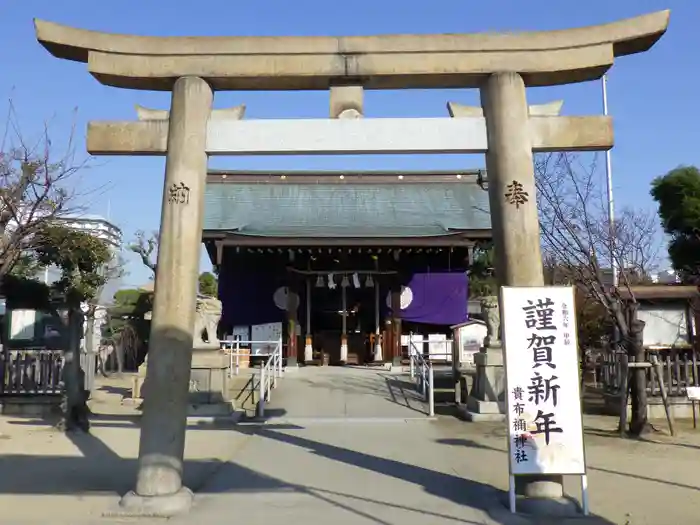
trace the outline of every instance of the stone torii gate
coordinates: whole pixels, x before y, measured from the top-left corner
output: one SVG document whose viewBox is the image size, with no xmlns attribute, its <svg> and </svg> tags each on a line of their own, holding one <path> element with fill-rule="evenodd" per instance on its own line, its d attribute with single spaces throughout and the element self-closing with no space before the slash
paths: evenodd
<svg viewBox="0 0 700 525">
<path fill-rule="evenodd" d="M 604 25 L 558 31 L 506 34 L 392 35 L 361 37 L 153 37 L 106 34 L 35 20 L 37 40 L 55 57 L 87 63 L 88 71 L 100 82 L 114 87 L 172 92 L 170 112 L 141 111 L 137 122 L 90 122 L 88 132 L 88 151 L 103 155 L 166 155 L 166 162 L 157 271 L 148 370 L 149 395 L 142 418 L 138 474 L 135 490 L 123 497 L 122 504 L 129 513 L 170 515 L 188 509 L 193 495 L 182 483 L 187 397 L 192 350 L 195 301 L 208 155 L 261 154 L 438 153 L 485 153 L 499 284 L 510 286 L 543 286 L 532 151 L 577 151 L 609 149 L 613 143 L 612 120 L 606 116 L 564 117 L 553 111 L 528 111 L 525 87 L 555 85 L 599 79 L 612 65 L 616 57 L 647 51 L 667 30 L 668 10 Z M 361 119 L 362 114 L 364 89 L 443 88 L 480 88 L 482 111 L 455 106 L 450 109 L 455 118 L 419 119 Z M 315 90 L 330 89 L 331 120 L 240 120 L 243 110 L 212 111 L 213 92 L 219 90 Z M 526 496 L 554 498 L 562 497 L 561 477 L 532 477 L 521 489 Z"/>
</svg>

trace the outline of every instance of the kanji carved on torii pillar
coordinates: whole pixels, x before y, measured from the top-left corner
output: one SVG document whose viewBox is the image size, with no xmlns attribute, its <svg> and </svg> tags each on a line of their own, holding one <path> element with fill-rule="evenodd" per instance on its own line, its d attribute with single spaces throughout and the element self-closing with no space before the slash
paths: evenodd
<svg viewBox="0 0 700 525">
<path fill-rule="evenodd" d="M 88 148 L 94 154 L 167 155 L 148 374 L 149 398 L 143 414 L 138 478 L 135 490 L 122 500 L 126 509 L 134 513 L 170 515 L 187 509 L 193 496 L 181 485 L 189 367 L 192 350 L 192 334 L 207 155 L 397 153 L 486 153 L 493 232 L 498 259 L 497 275 L 501 285 L 522 286 L 543 284 L 532 158 L 532 151 L 601 150 L 613 146 L 612 123 L 608 117 L 567 117 L 528 111 L 525 87 L 564 84 L 601 78 L 617 57 L 647 51 L 667 30 L 668 10 L 604 25 L 557 31 L 514 34 L 387 35 L 364 37 L 155 37 L 103 34 L 36 20 L 37 39 L 56 57 L 87 63 L 88 71 L 102 84 L 131 89 L 172 91 L 170 113 L 141 111 L 143 120 L 134 122 L 94 122 L 89 125 Z M 330 90 L 341 85 L 353 100 L 360 100 L 362 89 L 440 88 L 480 88 L 483 114 L 456 118 L 416 119 L 331 118 L 320 120 L 240 120 L 243 111 L 214 117 L 211 108 L 214 90 Z M 561 478 L 531 479 L 524 487 L 524 495 L 557 499 L 562 496 Z"/>
</svg>

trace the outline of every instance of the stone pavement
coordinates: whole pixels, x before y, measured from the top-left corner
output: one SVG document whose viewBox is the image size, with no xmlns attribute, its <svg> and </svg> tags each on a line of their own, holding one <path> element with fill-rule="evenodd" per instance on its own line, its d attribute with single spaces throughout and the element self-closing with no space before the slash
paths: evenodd
<svg viewBox="0 0 700 525">
<path fill-rule="evenodd" d="M 290 523 L 377 524 L 516 524 L 503 509 L 495 516 L 489 514 L 507 486 L 505 430 L 501 424 L 466 423 L 445 415 L 434 420 L 421 415 L 415 398 L 406 405 L 387 393 L 401 377 L 390 377 L 388 388 L 385 371 L 308 370 L 288 374 L 273 395 L 268 422 L 234 426 L 192 425 L 188 431 L 186 481 L 198 494 L 192 513 L 171 520 L 173 525 L 193 523 L 204 525 L 237 522 L 252 525 L 283 519 Z M 94 405 L 93 435 L 66 437 L 30 421 L 0 418 L 0 495 L 1 523 L 79 525 L 111 524 L 118 521 L 101 517 L 102 512 L 114 508 L 120 494 L 130 488 L 134 478 L 138 439 L 137 419 L 125 409 L 106 402 Z M 607 519 L 601 523 L 625 525 L 672 525 L 698 522 L 700 487 L 695 461 L 700 451 L 700 432 L 684 427 L 680 439 L 657 434 L 648 442 L 621 440 L 612 433 L 614 418 L 585 417 L 591 510 Z M 567 492 L 578 498 L 578 479 L 567 479 Z M 131 523 L 156 523 L 152 520 L 127 520 Z"/>
</svg>

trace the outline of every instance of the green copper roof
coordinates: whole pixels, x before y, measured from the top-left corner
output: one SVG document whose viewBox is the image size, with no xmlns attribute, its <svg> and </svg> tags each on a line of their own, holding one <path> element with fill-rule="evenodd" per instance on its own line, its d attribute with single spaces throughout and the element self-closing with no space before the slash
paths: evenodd
<svg viewBox="0 0 700 525">
<path fill-rule="evenodd" d="M 204 229 L 225 231 L 254 236 L 285 237 L 425 237 L 446 235 L 452 230 L 490 230 L 490 219 L 487 193 L 473 182 L 454 183 L 401 184 L 397 183 L 349 183 L 345 184 L 323 183 L 208 183 L 206 188 Z"/>
</svg>

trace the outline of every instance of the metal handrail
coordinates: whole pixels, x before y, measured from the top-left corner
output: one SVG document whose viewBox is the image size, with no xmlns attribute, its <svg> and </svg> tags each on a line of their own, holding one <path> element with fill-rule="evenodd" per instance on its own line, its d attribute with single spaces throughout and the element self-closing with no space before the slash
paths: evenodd
<svg viewBox="0 0 700 525">
<path fill-rule="evenodd" d="M 432 364 L 429 359 L 426 360 L 422 352 L 419 352 L 415 344 L 416 342 L 411 335 L 409 338 L 409 356 L 410 378 L 416 380 L 416 386 L 420 391 L 428 405 L 428 415 L 432 417 L 435 415 L 434 406 L 434 373 Z"/>
<path fill-rule="evenodd" d="M 267 361 L 261 365 L 258 380 L 255 374 L 251 377 L 250 385 L 253 393 L 257 391 L 258 395 L 258 401 L 256 409 L 256 414 L 260 419 L 265 416 L 265 404 L 270 401 L 271 395 L 271 390 L 277 387 L 277 379 L 282 377 L 283 369 L 283 341 L 281 337 L 277 340 L 273 341 L 222 341 L 223 350 L 226 351 L 225 346 L 235 345 L 236 351 L 229 351 L 230 357 L 230 368 L 229 375 L 234 365 L 233 360 L 235 356 L 235 374 L 238 375 L 239 361 L 239 355 L 251 355 L 240 352 L 240 345 L 259 344 L 274 344 L 275 348 L 272 352 L 263 354 L 255 354 L 255 357 L 268 357 Z"/>
<path fill-rule="evenodd" d="M 270 355 L 266 363 L 260 368 L 260 379 L 258 384 L 259 392 L 259 398 L 256 412 L 258 417 L 263 418 L 265 414 L 265 405 L 270 399 L 271 388 L 277 388 L 277 379 L 281 378 L 283 370 L 283 345 L 282 338 L 279 338 L 276 349 Z"/>
<path fill-rule="evenodd" d="M 220 341 L 221 350 L 222 350 L 229 355 L 229 377 L 235 376 L 239 375 L 240 365 L 240 356 L 257 357 L 269 357 L 273 352 L 260 353 L 252 354 L 249 349 L 246 353 L 241 351 L 242 347 L 252 346 L 254 344 L 260 344 L 275 345 L 275 349 L 280 343 L 280 339 L 276 340 L 265 341 L 241 340 L 230 340 Z"/>
</svg>

